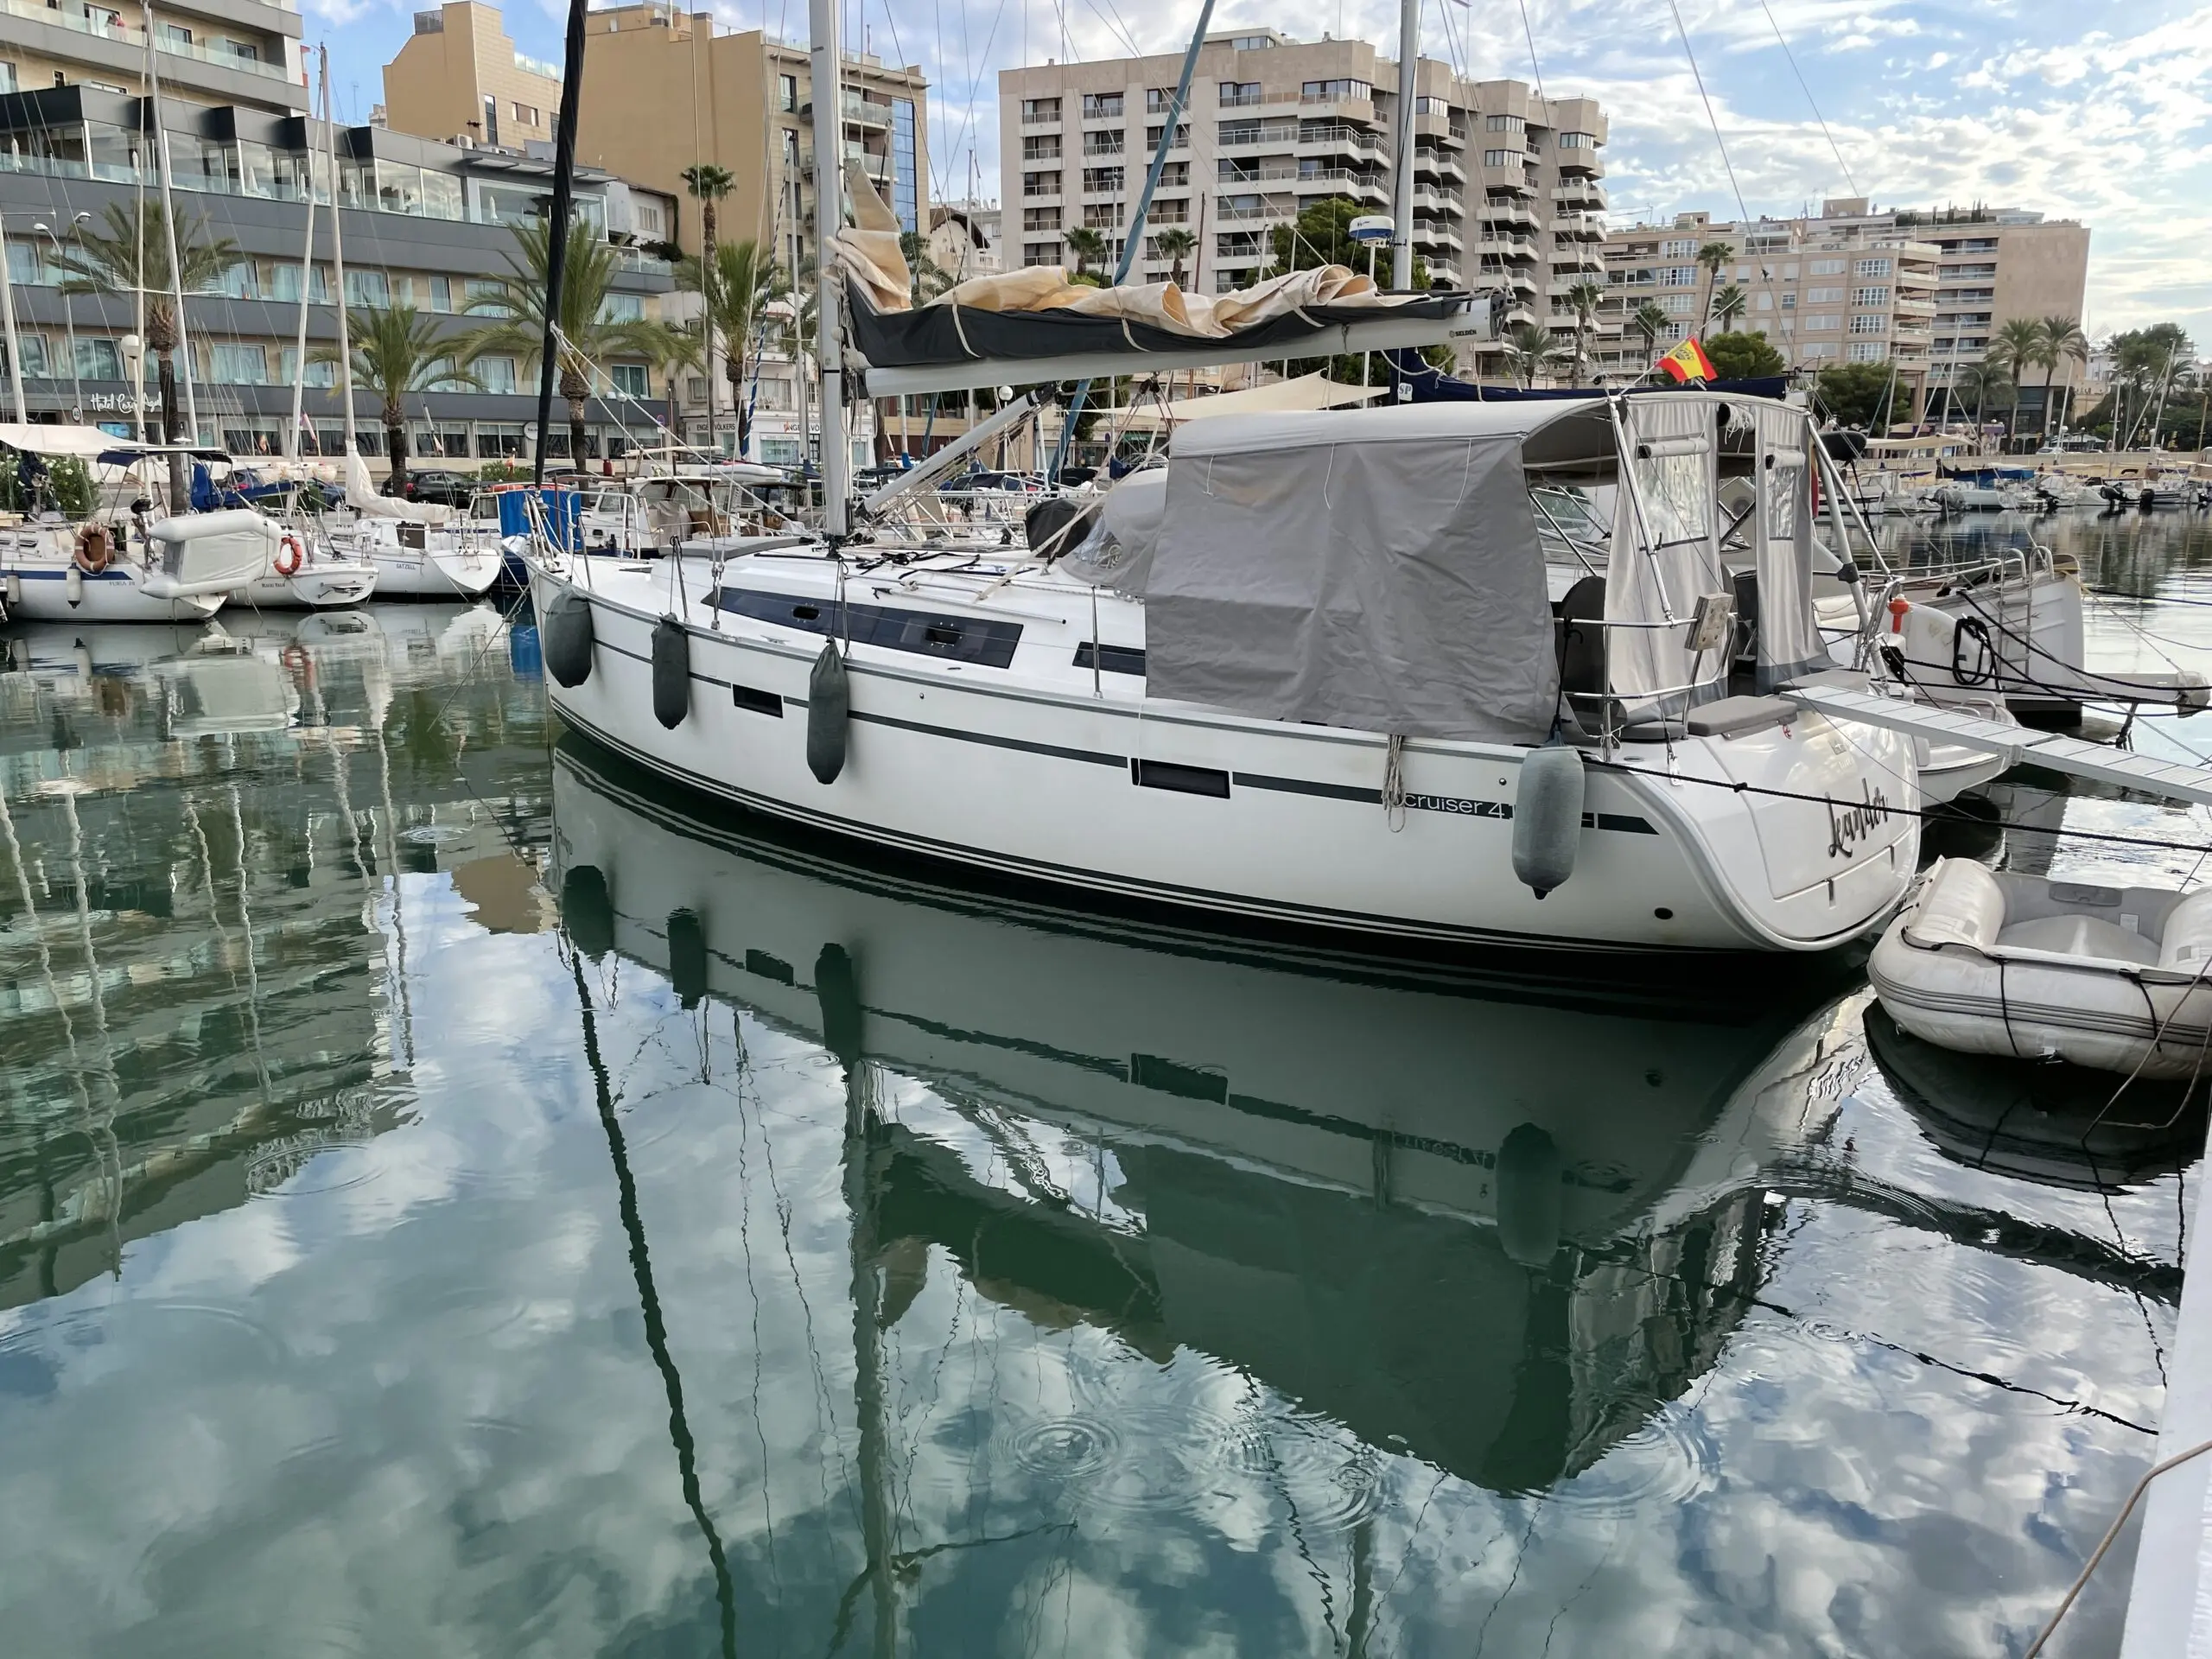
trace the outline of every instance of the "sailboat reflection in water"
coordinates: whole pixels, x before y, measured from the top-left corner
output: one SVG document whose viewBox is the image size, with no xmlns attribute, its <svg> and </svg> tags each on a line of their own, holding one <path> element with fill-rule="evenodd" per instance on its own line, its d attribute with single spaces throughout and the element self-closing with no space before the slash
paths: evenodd
<svg viewBox="0 0 2212 1659">
<path fill-rule="evenodd" d="M 1359 1492 L 1376 1452 L 1408 1453 L 1499 1493 L 1539 1493 L 1578 1478 L 1665 1411 L 1714 1361 L 1759 1286 L 1768 1199 L 1761 1173 L 1820 1135 L 1835 1111 L 1847 1021 L 1815 984 L 1716 1009 L 1599 1000 L 1072 914 L 835 861 L 753 824 L 742 835 L 689 814 L 677 794 L 601 751 L 565 739 L 556 751 L 552 870 L 569 936 L 589 959 L 616 953 L 666 976 L 684 1006 L 730 1004 L 831 1050 L 849 1074 L 848 1202 L 852 1205 L 864 1395 L 873 1333 L 896 1325 L 938 1252 L 983 1296 L 1047 1328 L 1094 1327 L 1160 1363 L 1187 1350 L 1212 1357 L 1344 1428 L 1333 1489 Z M 1270 1463 L 1276 1452 L 1116 1435 L 1100 1423 L 1045 1419 L 1015 1433 L 1020 1460 L 1109 1505 L 1220 1459 Z M 926 1130 L 883 1101 L 910 1096 L 920 1084 L 946 1114 Z"/>
</svg>

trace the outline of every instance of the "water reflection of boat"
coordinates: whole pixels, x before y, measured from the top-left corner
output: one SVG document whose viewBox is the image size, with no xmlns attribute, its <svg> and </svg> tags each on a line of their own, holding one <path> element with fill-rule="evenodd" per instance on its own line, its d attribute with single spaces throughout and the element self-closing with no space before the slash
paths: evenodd
<svg viewBox="0 0 2212 1659">
<path fill-rule="evenodd" d="M 663 787 L 595 751 L 564 741 L 555 756 L 555 873 L 570 936 L 590 956 L 613 950 L 667 975 L 683 1000 L 734 1002 L 841 1055 L 923 1080 L 995 1150 L 984 1160 L 877 1115 L 868 1122 L 875 1239 L 935 1244 L 986 1294 L 1039 1318 L 1095 1324 L 1158 1356 L 1187 1345 L 1247 1368 L 1377 1446 L 1397 1440 L 1460 1474 L 1505 1490 L 1536 1490 L 1589 1466 L 1710 1363 L 1757 1284 L 1766 1199 L 1761 1173 L 1819 1132 L 1834 1109 L 1836 1015 L 1815 986 L 1722 1010 L 1557 996 L 1338 957 L 1296 957 L 1192 934 L 1150 933 L 832 862 L 785 841 L 743 837 L 689 816 Z M 1060 1197 L 1052 1149 L 1073 1137 L 1112 1159 L 1114 1216 L 1102 1217 Z"/>
<path fill-rule="evenodd" d="M 1901 1029 L 1878 1004 L 1869 1004 L 1864 1020 L 1870 1051 L 1885 1078 L 1929 1139 L 1946 1157 L 1972 1168 L 2012 1175 L 2048 1185 L 2110 1192 L 2184 1169 L 2202 1154 L 2208 1126 L 2204 1088 L 2139 1081 L 2116 1098 L 2113 1077 L 2065 1065 L 1963 1055 L 1936 1046 Z"/>
</svg>

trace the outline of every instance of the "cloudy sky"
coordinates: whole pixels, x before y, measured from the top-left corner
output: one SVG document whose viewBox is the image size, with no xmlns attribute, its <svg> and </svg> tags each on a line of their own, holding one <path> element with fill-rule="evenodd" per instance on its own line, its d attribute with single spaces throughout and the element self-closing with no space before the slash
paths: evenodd
<svg viewBox="0 0 2212 1659">
<path fill-rule="evenodd" d="M 1834 194 L 1866 194 L 1883 205 L 1997 202 L 2085 220 L 2094 230 L 2087 321 L 2093 334 L 2173 318 L 2212 343 L 2212 280 L 2205 267 L 2212 199 L 2212 6 L 2185 0 L 1677 0 L 1734 176 L 1708 123 L 1668 0 L 1424 0 L 1423 51 L 1484 75 L 1532 76 L 1531 56 L 1548 91 L 1595 93 L 1611 112 L 1610 184 L 1616 221 L 1696 208 L 1788 213 Z M 996 182 L 995 70 L 1048 56 L 1088 58 L 1179 49 L 1197 16 L 1192 4 L 1147 0 L 843 0 L 849 29 L 886 57 L 921 63 L 931 76 L 933 194 L 964 194 L 971 158 L 988 191 Z M 377 73 L 410 30 L 410 0 L 306 0 L 310 39 L 327 33 L 341 112 L 362 117 L 381 95 Z M 1396 8 L 1370 0 L 1219 0 L 1214 28 L 1269 24 L 1306 39 L 1328 32 L 1395 41 Z M 524 51 L 558 59 L 561 10 L 555 0 L 510 0 L 507 26 Z M 804 36 L 804 0 L 751 0 L 714 7 L 725 24 Z"/>
</svg>

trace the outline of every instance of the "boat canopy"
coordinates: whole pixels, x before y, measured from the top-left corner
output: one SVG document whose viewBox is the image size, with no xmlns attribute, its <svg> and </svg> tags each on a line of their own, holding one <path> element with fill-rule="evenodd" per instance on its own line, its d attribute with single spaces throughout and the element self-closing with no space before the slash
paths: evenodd
<svg viewBox="0 0 2212 1659">
<path fill-rule="evenodd" d="M 69 458 L 92 461 L 116 454 L 132 459 L 145 452 L 145 447 L 91 425 L 0 423 L 0 446 L 50 458 Z"/>
</svg>

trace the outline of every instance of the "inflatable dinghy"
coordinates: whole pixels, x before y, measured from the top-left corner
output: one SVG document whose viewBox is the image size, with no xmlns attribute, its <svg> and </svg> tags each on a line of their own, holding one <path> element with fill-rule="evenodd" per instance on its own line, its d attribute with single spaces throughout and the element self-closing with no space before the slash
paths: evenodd
<svg viewBox="0 0 2212 1659">
<path fill-rule="evenodd" d="M 1916 899 L 1890 926 L 1872 951 L 1868 973 L 1883 1006 L 1901 1028 L 1940 1046 L 1963 1052 L 2066 1061 L 2087 1067 L 2160 1080 L 2212 1076 L 2212 888 L 2185 894 L 2167 890 L 2087 887 L 1989 869 L 1973 861 L 1953 858 L 1935 864 Z"/>
</svg>

